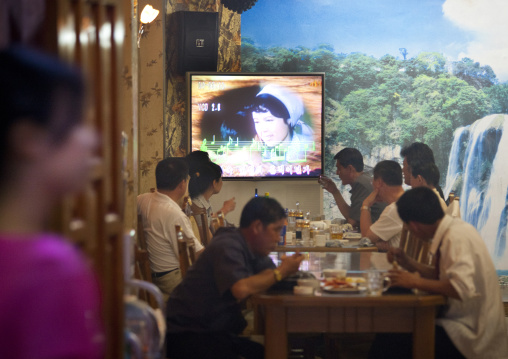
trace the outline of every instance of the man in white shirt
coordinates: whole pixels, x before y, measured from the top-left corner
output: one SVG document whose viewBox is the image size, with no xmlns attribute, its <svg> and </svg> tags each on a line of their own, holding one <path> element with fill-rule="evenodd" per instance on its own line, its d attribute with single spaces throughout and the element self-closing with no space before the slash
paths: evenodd
<svg viewBox="0 0 508 359">
<path fill-rule="evenodd" d="M 390 262 L 395 261 L 410 272 L 392 269 L 389 274 L 393 285 L 408 288 L 415 288 L 425 291 L 444 295 L 448 297 L 448 303 L 443 314 L 437 319 L 436 334 L 436 358 L 508 358 L 508 340 L 497 274 L 494 265 L 483 240 L 474 227 L 458 218 L 453 218 L 444 214 L 437 198 L 430 189 L 422 187 L 407 191 L 397 202 L 398 211 L 401 218 L 418 237 L 432 240 L 430 252 L 435 263 L 435 268 L 414 261 L 408 257 L 398 248 L 391 249 L 387 256 Z"/>
<path fill-rule="evenodd" d="M 380 251 L 386 251 L 391 247 L 398 247 L 399 245 L 402 228 L 402 221 L 397 212 L 396 202 L 404 192 L 402 185 L 402 171 L 401 167 L 396 161 L 386 160 L 378 163 L 375 167 L 373 173 L 373 186 L 374 190 L 363 202 L 361 209 L 360 226 L 362 237 L 367 237 L 377 246 Z M 373 225 L 371 214 L 371 207 L 377 202 L 384 202 L 389 204 L 381 214 L 378 220 Z"/>
<path fill-rule="evenodd" d="M 147 243 L 150 265 L 152 272 L 152 279 L 162 292 L 166 302 L 172 291 L 182 281 L 179 265 L 178 245 L 176 235 L 175 225 L 180 225 L 185 236 L 194 241 L 197 255 L 202 252 L 203 247 L 195 236 L 193 232 L 190 220 L 182 210 L 183 198 L 188 195 L 188 166 L 182 158 L 166 158 L 158 163 L 156 169 L 156 181 L 157 191 L 143 194 L 137 196 L 137 204 L 138 212 L 142 217 L 144 232 Z"/>
</svg>

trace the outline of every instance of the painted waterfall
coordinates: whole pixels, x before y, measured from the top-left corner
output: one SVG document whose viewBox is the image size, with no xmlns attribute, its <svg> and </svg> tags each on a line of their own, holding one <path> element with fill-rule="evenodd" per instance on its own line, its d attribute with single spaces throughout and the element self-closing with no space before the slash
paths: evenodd
<svg viewBox="0 0 508 359">
<path fill-rule="evenodd" d="M 450 156 L 444 191 L 446 197 L 453 191 L 456 196 L 460 196 L 460 207 L 462 218 L 477 228 L 483 238 L 498 269 L 503 270 L 508 270 L 508 251 L 506 251 L 507 223 L 508 163 L 508 131 L 504 130 L 508 122 L 508 114 L 493 114 L 478 120 L 470 125 L 456 129 Z"/>
</svg>

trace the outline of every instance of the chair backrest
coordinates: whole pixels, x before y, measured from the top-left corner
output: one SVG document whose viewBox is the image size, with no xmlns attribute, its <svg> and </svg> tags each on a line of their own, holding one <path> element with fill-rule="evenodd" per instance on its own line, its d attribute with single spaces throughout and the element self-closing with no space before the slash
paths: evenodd
<svg viewBox="0 0 508 359">
<path fill-rule="evenodd" d="M 211 238 L 209 238 L 209 227 L 208 223 L 207 212 L 205 208 L 200 207 L 193 203 L 191 205 L 192 214 L 191 215 L 196 221 L 196 223 L 200 223 L 202 225 L 198 225 L 199 235 L 201 242 L 203 246 L 207 246 Z"/>
<path fill-rule="evenodd" d="M 429 264 L 429 255 L 430 241 L 419 238 L 412 233 L 409 229 L 404 223 L 401 234 L 401 238 L 399 247 L 411 258 L 415 260 L 420 263 Z"/>
<path fill-rule="evenodd" d="M 137 243 L 140 248 L 144 250 L 147 250 L 147 246 L 146 239 L 144 235 L 144 231 L 142 219 L 142 215 L 140 214 L 138 214 L 137 219 Z"/>
<path fill-rule="evenodd" d="M 178 234 L 181 230 L 180 226 L 176 224 L 175 230 L 177 237 L 179 255 L 180 269 L 182 277 L 186 275 L 188 268 L 194 263 L 196 258 L 196 254 L 195 245 L 193 240 L 185 237 L 185 234 L 182 233 L 183 238 L 178 238 L 179 236 Z"/>
<path fill-rule="evenodd" d="M 146 241 L 144 234 L 142 219 L 141 215 L 138 214 L 137 234 L 137 238 L 136 243 L 134 246 L 134 250 L 135 266 L 134 277 L 137 279 L 152 283 L 152 272 L 150 266 L 149 258 Z M 151 307 L 155 308 L 159 307 L 158 306 L 156 299 L 148 292 L 144 290 L 139 290 L 138 297 L 143 300 L 150 304 Z"/>
<path fill-rule="evenodd" d="M 220 228 L 220 224 L 218 218 L 214 217 L 212 217 L 211 230 L 213 234 Z"/>
</svg>

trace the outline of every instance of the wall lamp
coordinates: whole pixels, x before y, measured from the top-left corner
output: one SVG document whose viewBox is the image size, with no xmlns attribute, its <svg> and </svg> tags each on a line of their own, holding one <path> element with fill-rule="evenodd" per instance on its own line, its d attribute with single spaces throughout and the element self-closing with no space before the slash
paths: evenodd
<svg viewBox="0 0 508 359">
<path fill-rule="evenodd" d="M 140 43 L 141 37 L 144 31 L 144 25 L 153 22 L 158 15 L 159 14 L 159 10 L 155 9 L 150 5 L 146 5 L 143 9 L 140 15 L 140 25 L 138 33 L 137 44 L 138 48 L 140 48 Z"/>
</svg>

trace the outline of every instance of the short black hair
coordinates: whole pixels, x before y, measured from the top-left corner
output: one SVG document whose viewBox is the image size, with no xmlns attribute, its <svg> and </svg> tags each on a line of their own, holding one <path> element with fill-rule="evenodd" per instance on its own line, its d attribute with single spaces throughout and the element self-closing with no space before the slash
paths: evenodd
<svg viewBox="0 0 508 359">
<path fill-rule="evenodd" d="M 191 175 L 191 178 L 189 182 L 189 194 L 191 198 L 195 198 L 202 194 L 212 185 L 214 181 L 218 181 L 222 176 L 222 168 L 218 165 L 212 162 L 206 162 L 199 167 L 195 173 Z"/>
<path fill-rule="evenodd" d="M 188 166 L 186 162 L 183 158 L 179 157 L 170 157 L 162 160 L 157 164 L 155 173 L 157 189 L 168 190 L 174 190 L 182 181 L 187 179 L 189 172 Z"/>
<path fill-rule="evenodd" d="M 363 172 L 364 168 L 363 156 L 357 149 L 353 148 L 344 148 L 335 155 L 333 159 L 338 160 L 341 166 L 346 167 L 349 165 L 353 166 L 357 172 Z"/>
<path fill-rule="evenodd" d="M 373 175 L 374 179 L 381 178 L 386 185 L 390 186 L 402 186 L 402 170 L 400 164 L 395 161 L 391 160 L 384 160 L 376 164 L 373 171 Z"/>
<path fill-rule="evenodd" d="M 254 100 L 252 108 L 252 112 L 260 113 L 264 113 L 268 111 L 274 116 L 279 118 L 283 118 L 286 124 L 290 116 L 288 110 L 284 104 L 278 99 L 274 96 L 269 94 L 264 93 L 257 96 Z"/>
<path fill-rule="evenodd" d="M 185 158 L 189 167 L 189 175 L 194 175 L 202 164 L 207 163 L 211 161 L 208 152 L 203 151 L 199 150 L 195 150 L 187 154 Z"/>
<path fill-rule="evenodd" d="M 436 164 L 428 162 L 426 163 L 420 163 L 415 165 L 411 167 L 411 175 L 416 178 L 419 175 L 421 175 L 429 185 L 436 187 L 439 186 L 440 174 L 439 170 Z"/>
<path fill-rule="evenodd" d="M 406 191 L 399 199 L 396 203 L 398 213 L 403 222 L 407 223 L 411 221 L 427 224 L 433 224 L 444 217 L 444 212 L 441 206 L 438 196 L 430 189 L 426 187 L 418 187 Z"/>
<path fill-rule="evenodd" d="M 242 211 L 240 222 L 240 228 L 246 228 L 250 226 L 250 224 L 256 220 L 260 220 L 264 226 L 287 217 L 285 211 L 278 201 L 272 198 L 262 197 L 254 197 L 246 204 Z"/>
<path fill-rule="evenodd" d="M 10 159 L 9 137 L 14 126 L 22 122 L 28 122 L 48 131 L 51 135 L 51 139 L 57 144 L 62 143 L 74 127 L 82 122 L 82 113 L 85 85 L 83 77 L 78 68 L 72 67 L 57 58 L 22 45 L 12 45 L 0 51 L 0 170 L 2 177 L 9 172 Z M 65 96 L 66 112 L 65 117 L 59 121 L 55 121 L 52 115 L 56 105 L 57 96 Z"/>
<path fill-rule="evenodd" d="M 432 149 L 427 145 L 423 143 L 419 142 L 415 142 L 401 150 L 401 156 L 406 159 L 407 162 L 411 169 L 414 165 L 418 165 L 424 163 L 435 163 L 435 161 Z"/>
</svg>

